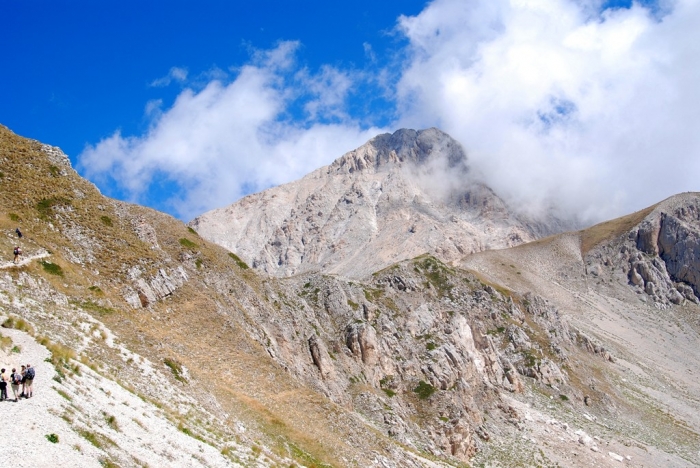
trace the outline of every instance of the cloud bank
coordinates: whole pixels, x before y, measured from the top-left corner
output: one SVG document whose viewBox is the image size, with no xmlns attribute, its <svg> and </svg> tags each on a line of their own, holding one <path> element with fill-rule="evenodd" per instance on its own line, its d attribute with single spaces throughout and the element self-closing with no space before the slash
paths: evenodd
<svg viewBox="0 0 700 468">
<path fill-rule="evenodd" d="M 700 133 L 694 129 L 700 115 L 700 52 L 696 24 L 700 24 L 700 9 L 697 1 L 677 1 L 670 9 L 652 5 L 648 9 L 634 3 L 631 8 L 596 10 L 595 5 L 568 1 L 520 0 L 483 2 L 454 0 L 436 0 L 416 17 L 400 17 L 399 26 L 409 40 L 409 61 L 396 88 L 401 126 L 437 125 L 463 143 L 473 163 L 496 191 L 535 209 L 553 202 L 589 221 L 615 216 L 654 203 L 678 191 L 698 190 L 700 171 Z"/>
<path fill-rule="evenodd" d="M 296 67 L 294 56 L 298 44 L 286 41 L 273 50 L 256 53 L 251 63 L 238 70 L 235 78 L 227 82 L 215 78 L 199 90 L 185 89 L 168 110 L 159 111 L 160 102 L 149 102 L 145 113 L 153 117 L 149 131 L 141 136 L 123 136 L 119 131 L 95 145 L 87 147 L 79 157 L 81 171 L 101 186 L 121 192 L 134 201 L 142 201 L 146 198 L 184 219 L 190 219 L 206 210 L 225 205 L 247 194 L 296 179 L 327 163 L 341 152 L 352 150 L 382 130 L 373 127 L 362 128 L 344 114 L 343 105 L 351 79 L 341 71 L 326 67 L 315 75 Z M 302 106 L 299 116 L 290 116 L 295 106 Z"/>
<path fill-rule="evenodd" d="M 109 187 L 147 205 L 158 192 L 163 199 L 155 204 L 186 220 L 213 207 L 225 205 L 246 194 L 295 179 L 353 149 L 380 132 L 404 128 L 440 127 L 464 145 L 473 167 L 498 194 L 533 211 L 553 204 L 592 222 L 634 211 L 680 191 L 698 190 L 700 175 L 700 133 L 695 128 L 700 118 L 700 56 L 700 1 L 690 0 L 604 9 L 601 2 L 561 0 L 434 0 L 418 16 L 398 18 L 397 31 L 408 43 L 396 53 L 400 66 L 371 62 L 372 70 L 345 70 L 327 65 L 313 72 L 296 63 L 298 43 L 284 42 L 272 50 L 255 52 L 248 63 L 229 76 L 214 78 L 198 88 L 185 88 L 171 107 L 163 110 L 159 102 L 146 103 L 150 129 L 141 136 L 123 136 L 119 132 L 87 149 L 79 157 L 81 171 L 102 187 Z M 389 98 L 395 120 L 384 131 L 370 115 L 358 115 L 357 89 Z M 165 78 L 185 82 L 187 75 L 174 68 Z M 164 196 L 160 186 L 172 191 Z"/>
</svg>

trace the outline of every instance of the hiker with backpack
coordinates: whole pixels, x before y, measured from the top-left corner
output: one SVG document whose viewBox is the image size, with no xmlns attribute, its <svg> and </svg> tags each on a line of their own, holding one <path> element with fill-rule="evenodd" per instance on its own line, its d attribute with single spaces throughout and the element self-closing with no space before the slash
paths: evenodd
<svg viewBox="0 0 700 468">
<path fill-rule="evenodd" d="M 31 398 L 33 395 L 33 381 L 35 377 L 35 371 L 33 367 L 32 368 L 30 364 L 26 364 L 26 369 L 24 387 L 24 398 Z"/>
<path fill-rule="evenodd" d="M 18 246 L 17 245 L 14 249 L 14 258 L 13 263 L 17 264 L 19 261 L 20 256 L 22 255 L 22 251 L 20 247 Z"/>
<path fill-rule="evenodd" d="M 17 227 L 15 231 L 15 232 L 17 235 L 20 240 L 23 236 L 23 235 L 19 227 Z"/>
<path fill-rule="evenodd" d="M 20 387 L 22 380 L 21 374 L 16 371 L 16 368 L 13 368 L 10 378 L 11 385 L 14 396 L 14 402 L 18 402 L 19 397 L 20 393 Z"/>
</svg>

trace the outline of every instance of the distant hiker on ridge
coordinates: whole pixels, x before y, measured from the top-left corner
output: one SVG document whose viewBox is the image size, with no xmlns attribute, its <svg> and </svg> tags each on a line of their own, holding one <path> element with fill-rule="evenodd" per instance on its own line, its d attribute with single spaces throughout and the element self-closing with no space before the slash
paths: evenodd
<svg viewBox="0 0 700 468">
<path fill-rule="evenodd" d="M 13 263 L 15 263 L 15 264 L 19 262 L 19 259 L 22 253 L 21 248 L 18 246 L 17 245 L 14 249 L 14 258 Z"/>
<path fill-rule="evenodd" d="M 20 239 L 24 236 L 23 235 L 19 227 L 17 227 L 15 231 L 19 239 Z"/>
</svg>

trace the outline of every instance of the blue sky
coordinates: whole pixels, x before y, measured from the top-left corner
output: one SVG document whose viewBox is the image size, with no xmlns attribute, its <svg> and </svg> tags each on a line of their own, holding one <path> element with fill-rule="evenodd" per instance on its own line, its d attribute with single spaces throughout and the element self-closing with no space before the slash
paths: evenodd
<svg viewBox="0 0 700 468">
<path fill-rule="evenodd" d="M 441 127 L 465 146 L 475 173 L 511 202 L 531 211 L 553 205 L 591 222 L 638 209 L 681 191 L 700 189 L 700 138 L 695 128 L 700 114 L 699 0 L 643 2 L 584 0 L 456 0 L 367 2 L 269 1 L 254 2 L 114 1 L 7 1 L 0 4 L 0 42 L 3 46 L 0 79 L 0 122 L 19 134 L 63 148 L 79 172 L 97 184 L 105 194 L 155 207 L 187 221 L 203 211 L 228 204 L 246 194 L 298 178 L 356 147 L 378 133 L 404 127 Z"/>
</svg>

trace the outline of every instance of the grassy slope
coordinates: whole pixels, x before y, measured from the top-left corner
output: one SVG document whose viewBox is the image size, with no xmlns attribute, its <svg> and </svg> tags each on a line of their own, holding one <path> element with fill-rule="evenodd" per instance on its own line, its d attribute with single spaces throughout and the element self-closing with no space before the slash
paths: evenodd
<svg viewBox="0 0 700 468">
<path fill-rule="evenodd" d="M 211 391 L 217 401 L 200 398 L 214 412 L 234 415 L 251 425 L 263 442 L 309 465 L 327 463 L 341 467 L 340 457 L 363 460 L 368 447 L 349 447 L 350 433 L 368 431 L 338 416 L 342 411 L 320 395 L 292 380 L 245 331 L 246 313 L 237 300 L 241 295 L 256 296 L 261 289 L 260 280 L 248 270 L 243 270 L 224 250 L 201 239 L 175 219 L 142 207 L 131 206 L 105 198 L 88 182 L 80 178 L 71 168 L 49 160 L 39 143 L 19 137 L 0 125 L 0 154 L 2 173 L 0 180 L 0 230 L 7 234 L 0 237 L 0 252 L 7 252 L 9 261 L 15 239 L 12 233 L 18 224 L 24 232 L 23 246 L 26 256 L 45 248 L 51 253 L 50 262 L 60 266 L 64 276 L 51 275 L 36 261 L 21 269 L 30 275 L 43 278 L 71 301 L 107 325 L 127 347 L 155 362 L 174 358 L 190 370 L 192 383 L 183 389 L 197 399 L 201 396 L 198 387 Z M 185 267 L 191 279 L 171 296 L 145 310 L 132 310 L 120 293 L 128 281 L 125 274 L 134 266 L 140 266 L 144 277 L 155 274 L 159 268 Z M 130 381 L 136 371 L 128 368 L 106 348 L 93 347 L 85 352 L 102 364 L 105 371 Z M 140 240 L 133 230 L 132 219 L 139 215 L 154 227 L 161 251 Z M 68 326 L 35 317 L 37 330 L 59 341 L 71 341 L 70 337 L 60 335 Z M 354 439 L 373 441 L 368 444 L 381 452 L 384 442 L 376 440 L 376 433 L 367 433 Z M 256 298 L 259 305 L 266 307 L 264 299 Z M 183 237 L 194 244 L 181 245 Z"/>
</svg>

